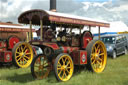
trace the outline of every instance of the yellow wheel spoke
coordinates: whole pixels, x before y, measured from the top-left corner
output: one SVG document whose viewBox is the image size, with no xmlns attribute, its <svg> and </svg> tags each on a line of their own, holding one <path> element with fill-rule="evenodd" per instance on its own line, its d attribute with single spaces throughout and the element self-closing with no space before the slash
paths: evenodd
<svg viewBox="0 0 128 85">
<path fill-rule="evenodd" d="M 93 60 L 92 64 L 96 63 L 95 62 L 95 60 Z"/>
<path fill-rule="evenodd" d="M 28 56 L 24 56 L 25 58 L 30 59 Z"/>
<path fill-rule="evenodd" d="M 93 64 L 93 66 L 96 70 L 96 64 Z"/>
<path fill-rule="evenodd" d="M 27 48 L 25 51 L 25 54 L 28 50 Z"/>
<path fill-rule="evenodd" d="M 97 50 L 95 46 L 95 53 L 97 53 Z"/>
<path fill-rule="evenodd" d="M 24 52 L 26 48 L 26 44 L 23 49 L 23 53 Z"/>
<path fill-rule="evenodd" d="M 23 53 L 23 48 L 21 44 L 21 50 Z"/>
<path fill-rule="evenodd" d="M 97 61 L 97 64 L 101 65 L 101 62 Z"/>
<path fill-rule="evenodd" d="M 63 71 L 62 80 L 64 78 L 65 72 L 66 71 Z"/>
<path fill-rule="evenodd" d="M 97 51 L 99 49 L 100 45 L 98 45 L 97 47 Z"/>
<path fill-rule="evenodd" d="M 61 69 L 60 72 L 58 73 L 59 77 L 62 71 Z"/>
<path fill-rule="evenodd" d="M 98 49 L 98 55 L 100 53 L 100 49 Z"/>
<path fill-rule="evenodd" d="M 66 63 L 67 58 L 66 56 L 65 61 Z"/>
<path fill-rule="evenodd" d="M 22 57 L 20 57 L 17 61 L 21 60 Z"/>
<path fill-rule="evenodd" d="M 40 66 L 34 65 L 34 67 L 38 67 Z"/>
<path fill-rule="evenodd" d="M 72 67 L 67 67 L 67 69 L 71 68 Z"/>
<path fill-rule="evenodd" d="M 56 69 L 58 70 L 62 70 L 61 67 L 59 68 Z"/>
<path fill-rule="evenodd" d="M 102 62 L 102 59 L 101 58 L 97 59 Z"/>
<path fill-rule="evenodd" d="M 62 66 L 60 62 L 58 62 L 58 66 Z"/>
<path fill-rule="evenodd" d="M 63 65 L 65 65 L 65 62 L 63 58 L 62 59 Z"/>
<path fill-rule="evenodd" d="M 20 61 L 20 65 L 22 63 L 21 59 Z"/>
<path fill-rule="evenodd" d="M 70 62 L 69 60 L 66 66 L 67 66 L 71 63 Z"/>
<path fill-rule="evenodd" d="M 70 73 L 68 69 L 65 70 L 69 73 Z"/>
<path fill-rule="evenodd" d="M 66 71 L 65 73 L 65 78 L 67 78 Z"/>
<path fill-rule="evenodd" d="M 91 54 L 91 59 L 94 59 L 95 58 L 95 54 L 93 54 L 95 53 Z"/>
<path fill-rule="evenodd" d="M 20 47 L 18 48 L 19 52 L 23 52 L 22 51 Z"/>
<path fill-rule="evenodd" d="M 26 58 L 23 59 L 27 62 Z"/>
<path fill-rule="evenodd" d="M 20 54 L 20 52 L 16 52 L 16 54 Z"/>
<path fill-rule="evenodd" d="M 21 56 L 19 55 L 17 56 L 15 57 L 17 58 Z"/>
<path fill-rule="evenodd" d="M 32 53 L 25 53 L 25 55 L 30 55 Z"/>
<path fill-rule="evenodd" d="M 105 54 L 103 53 L 98 54 L 101 56 Z"/>
<path fill-rule="evenodd" d="M 24 64 L 24 57 L 23 59 L 23 66 Z"/>
</svg>

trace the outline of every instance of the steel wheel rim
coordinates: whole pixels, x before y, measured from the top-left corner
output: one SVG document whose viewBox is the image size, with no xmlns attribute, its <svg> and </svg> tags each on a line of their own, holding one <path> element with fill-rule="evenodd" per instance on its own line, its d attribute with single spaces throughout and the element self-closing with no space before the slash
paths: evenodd
<svg viewBox="0 0 128 85">
<path fill-rule="evenodd" d="M 31 46 L 27 43 L 21 43 L 16 49 L 15 58 L 17 65 L 22 68 L 28 67 L 31 63 L 33 58 L 33 52 Z"/>
<path fill-rule="evenodd" d="M 73 65 L 72 59 L 67 55 L 62 55 L 64 56 L 61 56 L 57 64 L 57 73 L 60 80 L 65 81 L 69 80 L 71 77 L 73 73 L 74 66 Z"/>
<path fill-rule="evenodd" d="M 42 79 L 47 77 L 50 71 L 50 64 L 47 59 L 46 56 L 42 55 L 40 56 L 39 56 L 36 60 L 34 64 L 34 71 L 37 79 Z"/>
<path fill-rule="evenodd" d="M 104 42 L 98 41 L 93 45 L 91 55 L 91 65 L 95 72 L 99 73 L 103 71 L 106 65 L 107 59 L 107 53 L 105 45 L 102 43 Z"/>
</svg>

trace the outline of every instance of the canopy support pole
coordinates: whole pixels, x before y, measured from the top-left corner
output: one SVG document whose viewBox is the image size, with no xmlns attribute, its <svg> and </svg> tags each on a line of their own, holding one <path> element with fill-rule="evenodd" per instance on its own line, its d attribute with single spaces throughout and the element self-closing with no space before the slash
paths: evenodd
<svg viewBox="0 0 128 85">
<path fill-rule="evenodd" d="M 30 20 L 29 22 L 30 26 L 30 30 L 29 37 L 29 41 L 33 40 L 32 39 L 32 21 Z"/>
<path fill-rule="evenodd" d="M 91 33 L 91 26 L 89 24 L 89 30 Z"/>
<path fill-rule="evenodd" d="M 40 40 L 43 41 L 43 20 L 40 20 Z"/>
<path fill-rule="evenodd" d="M 100 25 L 99 27 L 99 41 L 100 39 Z"/>
<path fill-rule="evenodd" d="M 81 31 L 82 27 L 80 27 L 80 34 L 81 36 Z"/>
</svg>

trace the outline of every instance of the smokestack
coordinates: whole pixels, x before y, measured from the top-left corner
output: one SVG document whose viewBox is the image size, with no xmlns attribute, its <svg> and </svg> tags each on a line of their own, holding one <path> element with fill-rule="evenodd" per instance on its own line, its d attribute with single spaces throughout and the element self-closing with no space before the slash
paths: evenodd
<svg viewBox="0 0 128 85">
<path fill-rule="evenodd" d="M 50 0 L 50 11 L 56 12 L 56 0 Z"/>
</svg>

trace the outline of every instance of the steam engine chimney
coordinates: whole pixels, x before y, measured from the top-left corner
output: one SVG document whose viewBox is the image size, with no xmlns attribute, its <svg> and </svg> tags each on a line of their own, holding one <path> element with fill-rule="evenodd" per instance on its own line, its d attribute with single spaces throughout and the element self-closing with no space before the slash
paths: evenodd
<svg viewBox="0 0 128 85">
<path fill-rule="evenodd" d="M 50 0 L 50 11 L 56 12 L 56 0 Z"/>
</svg>

